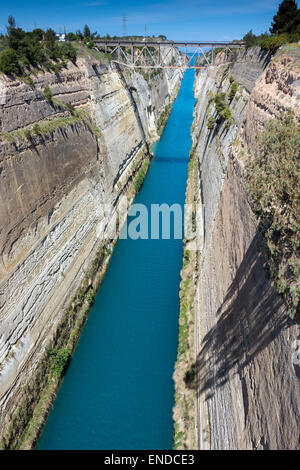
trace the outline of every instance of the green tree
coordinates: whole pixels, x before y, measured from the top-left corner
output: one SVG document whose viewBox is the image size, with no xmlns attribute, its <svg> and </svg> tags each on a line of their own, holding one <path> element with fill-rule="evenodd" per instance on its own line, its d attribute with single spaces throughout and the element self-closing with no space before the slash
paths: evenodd
<svg viewBox="0 0 300 470">
<path fill-rule="evenodd" d="M 0 71 L 6 74 L 11 75 L 18 75 L 20 72 L 20 67 L 18 61 L 18 56 L 15 50 L 8 48 L 1 53 L 0 58 Z"/>
<path fill-rule="evenodd" d="M 91 34 L 90 29 L 87 24 L 85 24 L 83 33 L 84 39 L 89 40 L 91 38 Z"/>
<path fill-rule="evenodd" d="M 53 29 L 49 28 L 45 33 L 44 38 L 45 41 L 49 43 L 54 43 L 56 40 L 56 34 Z"/>
<path fill-rule="evenodd" d="M 56 34 L 54 30 L 50 28 L 45 32 L 44 38 L 46 47 L 50 56 L 50 58 L 56 60 L 58 56 L 58 50 L 56 40 Z"/>
<path fill-rule="evenodd" d="M 8 17 L 7 35 L 1 40 L 2 50 L 0 56 L 0 71 L 9 75 L 28 75 L 31 71 L 31 67 L 45 67 L 49 70 L 54 70 L 56 74 L 62 67 L 67 65 L 65 60 L 71 60 L 74 64 L 76 61 L 76 49 L 69 43 L 65 43 L 59 44 L 56 39 L 56 35 L 53 29 L 48 29 L 45 33 L 42 29 L 37 28 L 30 32 L 26 32 L 21 29 L 16 27 L 16 23 L 13 17 Z M 52 60 L 62 62 L 53 64 Z"/>
<path fill-rule="evenodd" d="M 83 35 L 81 31 L 79 30 L 77 30 L 76 33 L 76 35 L 79 40 L 83 40 Z"/>
<path fill-rule="evenodd" d="M 252 28 L 243 38 L 243 40 L 246 44 L 247 47 L 253 47 L 257 42 L 257 36 L 253 33 Z"/>
<path fill-rule="evenodd" d="M 291 33 L 297 28 L 300 23 L 300 11 L 297 7 L 297 4 L 295 0 L 283 0 L 280 4 L 277 13 L 273 18 L 271 25 L 270 32 L 277 35 L 284 33 Z"/>
<path fill-rule="evenodd" d="M 8 24 L 7 28 L 8 32 L 12 29 L 16 28 L 16 24 L 15 19 L 11 14 L 8 18 Z"/>
<path fill-rule="evenodd" d="M 72 44 L 65 42 L 61 44 L 59 48 L 59 53 L 61 58 L 71 60 L 74 64 L 76 61 L 76 51 Z"/>
<path fill-rule="evenodd" d="M 71 32 L 70 32 L 66 35 L 66 39 L 70 41 L 75 41 L 79 38 L 78 37 L 75 33 Z"/>
<path fill-rule="evenodd" d="M 34 29 L 31 33 L 30 32 L 31 36 L 35 39 L 34 40 L 38 41 L 42 41 L 44 37 L 44 33 L 45 34 L 43 30 L 39 28 Z"/>
</svg>

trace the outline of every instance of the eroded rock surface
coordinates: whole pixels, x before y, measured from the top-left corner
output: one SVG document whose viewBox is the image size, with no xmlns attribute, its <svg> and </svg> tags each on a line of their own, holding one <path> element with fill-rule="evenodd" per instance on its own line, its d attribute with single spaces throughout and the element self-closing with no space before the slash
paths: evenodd
<svg viewBox="0 0 300 470">
<path fill-rule="evenodd" d="M 4 435 L 27 381 L 31 378 L 49 340 L 53 337 L 64 310 L 86 273 L 103 237 L 109 237 L 110 225 L 116 218 L 116 212 L 122 196 L 126 195 L 132 200 L 133 194 L 129 190 L 136 172 L 145 157 L 149 158 L 149 143 L 158 138 L 156 124 L 160 114 L 176 95 L 181 81 L 180 71 L 162 72 L 151 83 L 137 72 L 123 71 L 116 67 L 103 65 L 91 56 L 78 58 L 76 66 L 71 64 L 57 75 L 50 73 L 38 74 L 31 85 L 1 76 L 0 127 L 1 136 L 0 149 L 0 397 L 0 435 Z M 48 102 L 44 95 L 45 87 L 50 88 L 53 97 Z M 73 111 L 79 111 L 82 118 L 72 118 Z M 35 125 L 43 126 L 43 133 L 36 132 Z"/>
<path fill-rule="evenodd" d="M 239 60 L 227 69 L 221 67 L 198 74 L 195 81 L 195 93 L 198 100 L 194 115 L 195 119 L 192 131 L 195 158 L 198 165 L 200 192 L 193 195 L 203 208 L 203 221 L 199 230 L 204 237 L 199 256 L 199 266 L 194 286 L 196 294 L 194 299 L 195 359 L 188 367 L 195 372 L 196 400 L 195 407 L 197 448 L 224 449 L 298 449 L 300 445 L 299 435 L 300 369 L 295 356 L 295 349 L 300 337 L 299 325 L 288 317 L 284 307 L 267 277 L 264 269 L 265 253 L 264 241 L 257 229 L 258 223 L 250 207 L 246 181 L 242 175 L 246 154 L 256 156 L 256 133 L 261 131 L 266 121 L 289 109 L 299 116 L 300 105 L 300 61 L 299 46 L 288 46 L 280 49 L 271 61 L 258 49 L 250 50 L 242 56 L 244 62 L 239 64 Z M 223 92 L 229 95 L 231 74 L 239 86 L 237 93 L 229 106 L 235 122 L 227 130 L 224 122 L 216 125 L 213 130 L 207 128 L 208 117 L 216 113 L 209 100 L 212 94 Z"/>
</svg>

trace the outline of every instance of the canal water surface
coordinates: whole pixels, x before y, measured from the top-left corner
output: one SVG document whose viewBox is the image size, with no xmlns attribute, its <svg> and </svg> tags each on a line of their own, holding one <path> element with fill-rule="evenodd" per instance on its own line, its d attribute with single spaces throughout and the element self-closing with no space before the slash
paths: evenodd
<svg viewBox="0 0 300 470">
<path fill-rule="evenodd" d="M 74 354 L 38 444 L 37 449 L 171 449 L 173 434 L 172 410 L 174 403 L 174 386 L 172 378 L 176 357 L 178 336 L 179 294 L 180 271 L 182 262 L 182 240 L 133 240 L 127 239 L 118 241 L 110 264 L 75 350 Z M 154 156 L 143 186 L 135 201 L 148 207 L 152 204 L 184 204 L 189 151 L 191 146 L 190 131 L 194 104 L 193 89 L 194 72 L 186 71 L 179 93 L 160 141 L 153 146 Z"/>
</svg>

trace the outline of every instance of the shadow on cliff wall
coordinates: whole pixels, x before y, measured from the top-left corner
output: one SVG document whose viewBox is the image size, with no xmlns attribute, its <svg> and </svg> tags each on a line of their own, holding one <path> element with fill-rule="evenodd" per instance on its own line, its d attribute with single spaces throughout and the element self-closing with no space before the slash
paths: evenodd
<svg viewBox="0 0 300 470">
<path fill-rule="evenodd" d="M 282 303 L 267 278 L 263 267 L 264 259 L 262 242 L 260 235 L 256 234 L 237 271 L 234 279 L 221 306 L 216 313 L 218 319 L 216 323 L 206 335 L 203 340 L 203 345 L 196 362 L 186 374 L 185 380 L 187 387 L 196 388 L 199 393 L 207 392 L 207 399 L 211 396 L 214 389 L 225 384 L 232 369 L 239 372 L 276 338 L 279 333 L 292 322 L 282 308 Z M 194 371 L 198 371 L 197 376 Z"/>
</svg>

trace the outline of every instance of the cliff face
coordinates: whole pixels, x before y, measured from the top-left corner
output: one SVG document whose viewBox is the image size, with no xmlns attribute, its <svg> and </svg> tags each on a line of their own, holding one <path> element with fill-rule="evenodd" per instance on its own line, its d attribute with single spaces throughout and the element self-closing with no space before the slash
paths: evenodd
<svg viewBox="0 0 300 470">
<path fill-rule="evenodd" d="M 190 331 L 195 332 L 194 348 L 185 359 L 186 367 L 182 374 L 185 389 L 183 395 L 190 396 L 192 388 L 195 399 L 195 423 L 197 447 L 215 449 L 299 449 L 299 364 L 294 355 L 299 335 L 299 326 L 288 317 L 284 307 L 267 277 L 263 266 L 265 259 L 265 244 L 257 229 L 258 223 L 251 209 L 243 170 L 246 154 L 256 155 L 256 136 L 267 120 L 290 108 L 299 116 L 300 82 L 299 47 L 288 46 L 279 51 L 271 61 L 257 48 L 237 57 L 235 63 L 227 68 L 221 67 L 196 74 L 195 93 L 198 99 L 192 133 L 194 145 L 191 156 L 192 163 L 188 181 L 188 191 L 202 208 L 202 220 L 198 219 L 198 250 L 193 258 L 195 274 L 192 281 L 193 306 L 190 310 Z M 226 130 L 226 123 L 216 124 L 212 130 L 207 127 L 208 118 L 215 115 L 215 109 L 210 103 L 211 93 L 229 92 L 232 78 L 238 83 L 238 90 L 230 105 L 234 123 Z M 188 434 L 192 425 L 184 426 L 178 407 L 176 411 L 180 428 Z M 190 445 L 188 440 L 182 442 L 183 447 Z"/>
<path fill-rule="evenodd" d="M 92 56 L 77 59 L 76 67 L 71 64 L 57 75 L 47 73 L 36 76 L 30 85 L 1 76 L 0 127 L 1 136 L 0 147 L 0 319 L 0 435 L 5 435 L 28 381 L 32 378 L 49 342 L 57 336 L 57 328 L 66 307 L 84 278 L 100 246 L 104 251 L 111 246 L 111 230 L 116 221 L 116 215 L 122 195 L 134 198 L 133 181 L 144 159 L 149 157 L 149 143 L 157 138 L 156 122 L 164 108 L 175 96 L 180 84 L 180 74 L 177 70 L 168 76 L 164 72 L 148 83 L 141 74 L 121 70 L 115 66 L 100 65 Z M 48 86 L 53 96 L 46 100 L 44 92 Z"/>
</svg>

